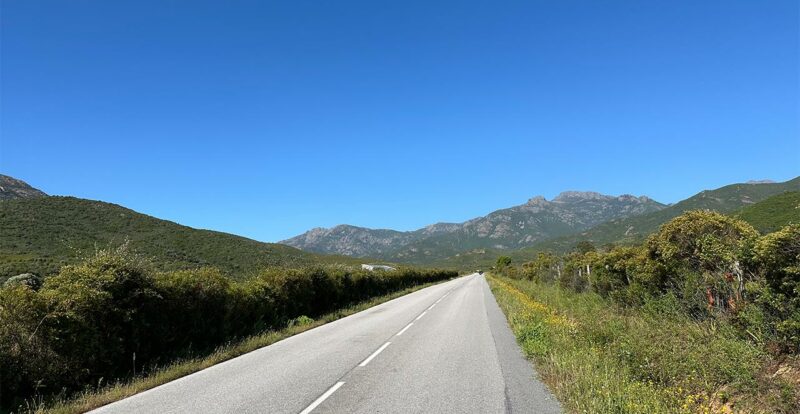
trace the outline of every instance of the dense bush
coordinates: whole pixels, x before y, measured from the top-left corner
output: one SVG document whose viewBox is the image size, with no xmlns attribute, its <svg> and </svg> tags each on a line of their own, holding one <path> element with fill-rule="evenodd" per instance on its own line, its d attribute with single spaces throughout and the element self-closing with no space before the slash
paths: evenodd
<svg viewBox="0 0 800 414">
<path fill-rule="evenodd" d="M 551 253 L 547 252 L 540 252 L 537 256 L 535 260 L 523 264 L 523 276 L 530 280 L 541 282 L 552 282 L 558 279 L 560 272 L 560 261 L 558 257 Z"/>
<path fill-rule="evenodd" d="M 578 245 L 574 251 L 563 256 L 541 253 L 532 261 L 524 264 L 520 274 L 505 270 L 503 274 L 510 277 L 521 276 L 533 281 L 556 282 L 560 287 L 579 292 L 590 289 L 625 306 L 644 306 L 667 296 L 674 298 L 686 313 L 698 319 L 719 317 L 732 318 L 741 328 L 744 337 L 754 338 L 760 342 L 772 341 L 786 351 L 794 353 L 800 351 L 800 225 L 789 225 L 778 231 L 762 236 L 750 225 L 740 220 L 711 211 L 690 211 L 666 223 L 641 246 L 615 247 L 603 252 L 597 252 L 586 243 Z"/>
<path fill-rule="evenodd" d="M 57 275 L 46 279 L 38 291 L 25 283 L 11 283 L 0 289 L 0 379 L 2 406 L 11 407 L 37 393 L 52 394 L 77 390 L 87 385 L 126 377 L 178 357 L 207 352 L 227 341 L 327 313 L 369 298 L 425 283 L 456 277 L 455 272 L 407 270 L 369 272 L 343 267 L 323 267 L 298 270 L 270 269 L 244 282 L 233 281 L 214 268 L 157 273 L 145 261 L 123 249 L 102 252 L 80 264 L 64 267 Z"/>
<path fill-rule="evenodd" d="M 631 303 L 632 299 L 626 294 L 636 282 L 640 282 L 639 275 L 651 273 L 645 269 L 646 249 L 639 247 L 616 247 L 605 254 L 600 256 L 597 263 L 594 267 L 594 272 L 589 279 L 590 284 L 596 292 L 605 297 L 612 297 L 624 303 Z"/>
<path fill-rule="evenodd" d="M 800 351 L 800 225 L 795 224 L 787 226 L 776 232 L 761 237 L 755 244 L 752 254 L 752 267 L 757 274 L 755 280 L 764 282 L 766 286 L 760 289 L 755 282 L 751 288 L 758 292 L 757 299 L 767 310 L 767 315 L 775 319 L 775 330 L 782 343 L 790 346 L 793 351 Z"/>
</svg>

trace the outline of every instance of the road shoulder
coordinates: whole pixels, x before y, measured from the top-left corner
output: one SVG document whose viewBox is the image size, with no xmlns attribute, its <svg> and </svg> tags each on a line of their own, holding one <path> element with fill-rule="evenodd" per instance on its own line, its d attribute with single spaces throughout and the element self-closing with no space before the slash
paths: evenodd
<svg viewBox="0 0 800 414">
<path fill-rule="evenodd" d="M 484 277 L 481 277 L 481 283 L 484 295 L 485 306 L 500 365 L 505 381 L 506 413 L 561 413 L 562 409 L 557 399 L 538 378 L 538 375 L 530 362 L 523 355 L 514 335 L 509 326 L 506 318 L 496 301 Z"/>
</svg>

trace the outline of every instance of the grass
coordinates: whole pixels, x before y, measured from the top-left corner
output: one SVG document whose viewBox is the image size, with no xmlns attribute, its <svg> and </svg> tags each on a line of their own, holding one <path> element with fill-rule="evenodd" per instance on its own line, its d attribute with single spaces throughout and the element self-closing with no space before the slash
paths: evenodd
<svg viewBox="0 0 800 414">
<path fill-rule="evenodd" d="M 369 300 L 348 308 L 343 309 L 321 316 L 315 320 L 302 316 L 289 323 L 287 327 L 281 330 L 264 332 L 218 348 L 208 355 L 178 361 L 166 366 L 151 370 L 149 374 L 127 381 L 104 386 L 100 385 L 87 390 L 71 398 L 57 398 L 50 401 L 36 400 L 29 404 L 29 412 L 40 414 L 65 414 L 82 413 L 131 396 L 250 352 L 303 332 L 356 313 L 385 302 L 438 283 L 434 282 L 417 286 Z"/>
<path fill-rule="evenodd" d="M 798 410 L 796 389 L 778 379 L 764 377 L 764 367 L 771 363 L 769 354 L 758 346 L 738 337 L 732 326 L 721 320 L 695 321 L 680 312 L 668 298 L 654 302 L 641 309 L 621 309 L 595 294 L 568 292 L 551 285 L 491 276 L 488 281 L 525 354 L 536 363 L 542 378 L 570 413 L 727 413 L 736 412 L 759 413 L 789 413 Z"/>
</svg>

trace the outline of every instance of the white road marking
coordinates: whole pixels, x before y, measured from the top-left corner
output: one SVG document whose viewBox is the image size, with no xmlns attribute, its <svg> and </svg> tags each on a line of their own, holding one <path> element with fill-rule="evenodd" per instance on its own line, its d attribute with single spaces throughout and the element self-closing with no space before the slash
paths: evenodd
<svg viewBox="0 0 800 414">
<path fill-rule="evenodd" d="M 314 410 L 318 406 L 344 384 L 344 382 L 338 382 L 329 389 L 310 405 L 299 414 L 308 414 Z"/>
<path fill-rule="evenodd" d="M 396 334 L 396 336 L 400 336 L 408 329 L 413 325 L 413 322 L 412 322 L 407 325 L 400 331 Z"/>
<path fill-rule="evenodd" d="M 430 310 L 437 304 L 435 303 L 431 305 L 427 310 Z"/>
<path fill-rule="evenodd" d="M 384 344 L 366 359 L 361 363 L 360 362 L 359 367 L 363 367 L 365 366 L 374 358 L 387 347 L 392 343 L 388 342 Z"/>
<path fill-rule="evenodd" d="M 426 311 L 423 311 L 415 320 L 415 321 L 420 319 L 427 313 L 427 309 Z"/>
</svg>

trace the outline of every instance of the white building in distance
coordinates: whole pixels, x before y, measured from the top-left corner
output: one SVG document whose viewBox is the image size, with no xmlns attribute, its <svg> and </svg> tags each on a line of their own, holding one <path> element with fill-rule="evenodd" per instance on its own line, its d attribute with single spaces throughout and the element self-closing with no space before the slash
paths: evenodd
<svg viewBox="0 0 800 414">
<path fill-rule="evenodd" d="M 362 269 L 371 271 L 378 270 L 390 271 L 397 270 L 393 267 L 385 265 L 369 264 L 362 264 L 361 267 Z"/>
</svg>

